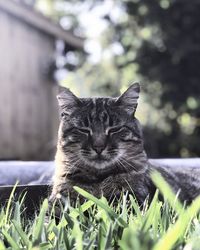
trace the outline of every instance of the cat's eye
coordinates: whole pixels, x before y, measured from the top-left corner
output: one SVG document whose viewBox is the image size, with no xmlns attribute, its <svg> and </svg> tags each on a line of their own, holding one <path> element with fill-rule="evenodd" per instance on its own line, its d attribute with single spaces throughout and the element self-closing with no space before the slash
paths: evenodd
<svg viewBox="0 0 200 250">
<path fill-rule="evenodd" d="M 121 131 L 119 131 L 119 136 L 123 138 L 131 135 L 131 132 L 125 129 L 121 129 Z"/>
<path fill-rule="evenodd" d="M 120 127 L 116 127 L 110 128 L 106 131 L 107 135 L 114 135 L 123 141 L 127 142 L 128 141 L 139 141 L 139 137 L 132 132 L 128 127 L 122 126 Z"/>
<path fill-rule="evenodd" d="M 118 135 L 121 139 L 126 140 L 130 140 L 132 137 L 132 133 L 129 129 L 125 128 L 121 128 L 123 129 L 119 130 Z"/>
<path fill-rule="evenodd" d="M 110 135 L 118 132 L 124 127 L 119 126 L 121 127 L 111 127 L 107 128 L 105 132 L 107 134 L 105 135 Z"/>
<path fill-rule="evenodd" d="M 71 143 L 79 143 L 83 138 L 84 137 L 89 135 L 90 133 L 90 129 L 75 127 L 73 128 L 72 128 L 71 132 L 68 136 L 68 141 Z"/>
<path fill-rule="evenodd" d="M 86 128 L 78 127 L 76 129 L 80 132 L 87 135 L 92 135 L 92 130 L 90 128 Z"/>
<path fill-rule="evenodd" d="M 69 135 L 68 138 L 69 142 L 73 143 L 77 143 L 80 142 L 80 138 L 76 135 Z"/>
</svg>

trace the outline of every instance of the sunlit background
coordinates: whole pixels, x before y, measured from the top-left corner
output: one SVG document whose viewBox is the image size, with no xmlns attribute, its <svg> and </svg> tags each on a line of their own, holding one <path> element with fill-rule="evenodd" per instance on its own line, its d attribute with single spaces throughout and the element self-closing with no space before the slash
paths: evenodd
<svg viewBox="0 0 200 250">
<path fill-rule="evenodd" d="M 9 0 L 0 2 L 0 51 L 1 55 L 0 68 L 0 159 L 43 160 L 53 159 L 56 143 L 56 138 L 58 122 L 58 111 L 55 97 L 58 90 L 58 85 L 68 87 L 76 94 L 81 97 L 92 96 L 117 96 L 132 83 L 138 80 L 141 84 L 141 93 L 139 105 L 136 115 L 143 127 L 145 140 L 145 147 L 150 158 L 177 157 L 196 157 L 200 155 L 200 53 L 200 1 L 176 0 L 134 0 L 130 1 L 108 0 L 101 1 L 81 0 L 66 1 L 62 0 Z"/>
</svg>

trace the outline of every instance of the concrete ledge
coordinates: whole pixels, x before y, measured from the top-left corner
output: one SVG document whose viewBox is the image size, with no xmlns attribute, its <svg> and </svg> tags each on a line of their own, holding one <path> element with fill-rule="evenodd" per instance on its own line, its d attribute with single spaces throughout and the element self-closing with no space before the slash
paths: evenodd
<svg viewBox="0 0 200 250">
<path fill-rule="evenodd" d="M 47 185 L 51 185 L 52 181 L 52 177 L 54 172 L 55 165 L 53 161 L 36 161 L 32 162 L 18 161 L 0 161 L 0 186 L 7 185 L 14 185 L 18 180 L 20 185 L 28 185 L 26 184 L 39 185 L 43 184 Z M 200 158 L 189 158 L 185 159 L 150 159 L 150 162 L 155 165 L 164 165 L 170 167 L 200 167 Z"/>
<path fill-rule="evenodd" d="M 13 185 L 18 181 L 20 185 L 33 184 L 51 184 L 52 176 L 53 176 L 54 168 L 55 165 L 53 161 L 32 161 L 34 162 L 28 161 L 0 161 L 0 186 L 7 185 Z"/>
<path fill-rule="evenodd" d="M 149 159 L 149 161 L 153 164 L 159 164 L 171 167 L 175 166 L 178 167 L 178 166 L 181 167 L 187 167 L 185 166 L 194 167 L 200 167 L 200 158 L 167 158 L 165 159 Z"/>
</svg>

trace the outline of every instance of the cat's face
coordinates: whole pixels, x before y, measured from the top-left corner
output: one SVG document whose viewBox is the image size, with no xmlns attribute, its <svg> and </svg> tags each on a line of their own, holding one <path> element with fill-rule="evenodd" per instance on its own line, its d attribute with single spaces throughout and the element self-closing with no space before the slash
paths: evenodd
<svg viewBox="0 0 200 250">
<path fill-rule="evenodd" d="M 119 167 L 128 166 L 131 158 L 139 156 L 143 151 L 143 143 L 141 133 L 140 126 L 134 115 L 137 105 L 140 89 L 139 84 L 133 84 L 127 91 L 118 98 L 77 98 L 72 92 L 67 89 L 58 96 L 59 105 L 61 110 L 61 119 L 58 144 L 66 155 L 68 160 L 77 167 L 88 166 L 89 168 L 102 169 L 107 168 L 114 164 L 118 165 Z"/>
</svg>

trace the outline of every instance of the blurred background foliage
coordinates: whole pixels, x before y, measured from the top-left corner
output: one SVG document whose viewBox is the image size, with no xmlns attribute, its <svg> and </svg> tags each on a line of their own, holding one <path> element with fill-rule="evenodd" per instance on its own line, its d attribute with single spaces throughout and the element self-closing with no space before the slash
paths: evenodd
<svg viewBox="0 0 200 250">
<path fill-rule="evenodd" d="M 85 53 L 71 51 L 67 53 L 61 41 L 57 42 L 56 66 L 57 70 L 55 75 L 60 84 L 70 87 L 75 93 L 81 96 L 98 95 L 105 95 L 116 96 L 135 80 L 141 82 L 142 90 L 137 116 L 144 127 L 145 145 L 149 157 L 195 157 L 200 155 L 199 139 L 200 135 L 200 20 L 200 0 L 191 1 L 185 0 L 122 0 L 107 0 L 97 1 L 87 0 L 83 1 L 79 0 L 68 1 L 60 0 L 38 0 L 34 2 L 36 8 L 60 23 L 65 29 L 73 31 L 77 35 L 85 37 Z"/>
</svg>

